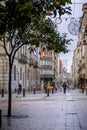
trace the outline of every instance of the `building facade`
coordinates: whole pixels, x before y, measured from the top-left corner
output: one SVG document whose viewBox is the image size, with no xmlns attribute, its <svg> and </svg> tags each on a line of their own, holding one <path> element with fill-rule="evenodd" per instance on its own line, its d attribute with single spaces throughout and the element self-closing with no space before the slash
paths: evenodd
<svg viewBox="0 0 87 130">
<path fill-rule="evenodd" d="M 25 90 L 33 90 L 33 87 L 37 87 L 35 88 L 40 89 L 40 69 L 39 65 L 38 58 L 37 59 L 35 53 L 30 53 L 28 49 L 28 46 L 25 45 L 23 46 L 17 51 L 14 61 L 12 71 L 12 91 L 17 90 L 20 84 L 22 88 L 25 88 Z M 0 45 L 0 89 L 4 88 L 4 90 L 8 91 L 8 77 L 9 69 L 8 62 L 8 58 L 3 48 Z M 0 42 L 0 44 L 4 44 L 2 43 Z"/>
<path fill-rule="evenodd" d="M 73 58 L 72 70 L 72 74 L 74 85 L 76 86 L 77 83 L 79 85 L 77 86 L 81 88 L 84 87 L 84 89 L 87 85 L 87 64 L 86 66 L 87 62 L 87 3 L 85 3 L 82 8 L 83 14 L 83 15 L 80 20 L 79 36 L 78 38 L 79 38 L 76 49 L 75 50 Z"/>
<path fill-rule="evenodd" d="M 45 84 L 47 87 L 49 85 L 53 82 L 54 78 L 54 52 L 52 51 L 43 51 L 41 56 L 40 63 L 40 69 L 41 67 L 40 74 L 40 78 L 41 88 L 43 89 Z"/>
</svg>

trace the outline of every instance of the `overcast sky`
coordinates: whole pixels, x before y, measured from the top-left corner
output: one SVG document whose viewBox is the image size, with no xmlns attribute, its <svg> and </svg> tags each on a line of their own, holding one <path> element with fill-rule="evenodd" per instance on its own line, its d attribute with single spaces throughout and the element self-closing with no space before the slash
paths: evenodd
<svg viewBox="0 0 87 130">
<path fill-rule="evenodd" d="M 69 46 L 69 48 L 68 46 L 69 50 L 71 50 L 69 53 L 65 54 L 61 53 L 61 58 L 64 65 L 64 67 L 66 67 L 69 73 L 71 69 L 72 60 L 73 56 L 73 51 L 75 48 L 78 40 L 78 36 L 71 35 L 68 30 L 68 25 L 71 21 L 72 16 L 73 17 L 77 20 L 79 21 L 79 18 L 83 15 L 82 12 L 82 5 L 85 3 L 87 3 L 87 0 L 72 0 L 72 4 L 73 3 L 71 7 L 72 7 L 72 15 L 69 17 L 68 15 L 62 16 L 62 23 L 58 25 L 58 31 L 62 33 L 67 33 L 67 35 L 69 39 L 73 39 L 73 40 Z M 66 18 L 68 19 L 65 19 Z"/>
</svg>

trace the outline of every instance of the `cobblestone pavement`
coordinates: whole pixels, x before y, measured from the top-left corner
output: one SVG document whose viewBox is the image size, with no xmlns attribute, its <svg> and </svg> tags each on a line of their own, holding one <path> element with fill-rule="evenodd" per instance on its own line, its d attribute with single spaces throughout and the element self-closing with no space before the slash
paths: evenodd
<svg viewBox="0 0 87 130">
<path fill-rule="evenodd" d="M 33 94 L 31 93 L 27 93 L 25 97 L 22 97 L 22 95 L 18 95 L 13 94 L 12 103 L 12 117 L 10 118 L 6 117 L 7 111 L 7 95 L 5 95 L 2 99 L 0 96 L 0 108 L 2 111 L 2 126 L 1 130 L 87 130 L 87 97 L 85 93 L 83 95 L 80 91 L 76 90 L 71 90 L 64 94 L 62 93 L 64 92 L 57 92 L 53 94 L 50 93 L 50 95 L 48 98 L 46 94 L 42 93 Z"/>
</svg>

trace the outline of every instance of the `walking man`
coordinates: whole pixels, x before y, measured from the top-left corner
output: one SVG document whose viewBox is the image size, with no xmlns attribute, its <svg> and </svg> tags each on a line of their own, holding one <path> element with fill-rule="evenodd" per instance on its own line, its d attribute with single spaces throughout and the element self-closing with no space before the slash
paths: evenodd
<svg viewBox="0 0 87 130">
<path fill-rule="evenodd" d="M 64 91 L 64 95 L 66 92 L 67 85 L 65 81 L 62 86 Z"/>
</svg>

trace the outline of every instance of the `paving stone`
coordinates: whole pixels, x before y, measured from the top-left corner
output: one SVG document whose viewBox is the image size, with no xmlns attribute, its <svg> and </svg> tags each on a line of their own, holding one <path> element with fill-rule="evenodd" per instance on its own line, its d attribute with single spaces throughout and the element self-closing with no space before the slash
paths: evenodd
<svg viewBox="0 0 87 130">
<path fill-rule="evenodd" d="M 6 94 L 4 98 L 0 98 L 0 107 L 2 110 L 2 126 L 1 130 L 87 130 L 87 96 L 84 94 L 83 94 L 77 90 L 70 90 L 72 91 L 68 91 L 65 95 L 63 92 L 59 92 L 59 91 L 53 94 L 51 94 L 51 92 L 49 97 L 44 93 L 39 93 L 35 94 L 29 93 L 26 94 L 26 97 L 22 97 L 22 95 L 17 95 L 19 96 L 18 98 L 16 94 L 13 94 L 12 103 L 12 115 L 14 115 L 10 118 L 6 118 L 7 110 L 7 96 Z"/>
</svg>

